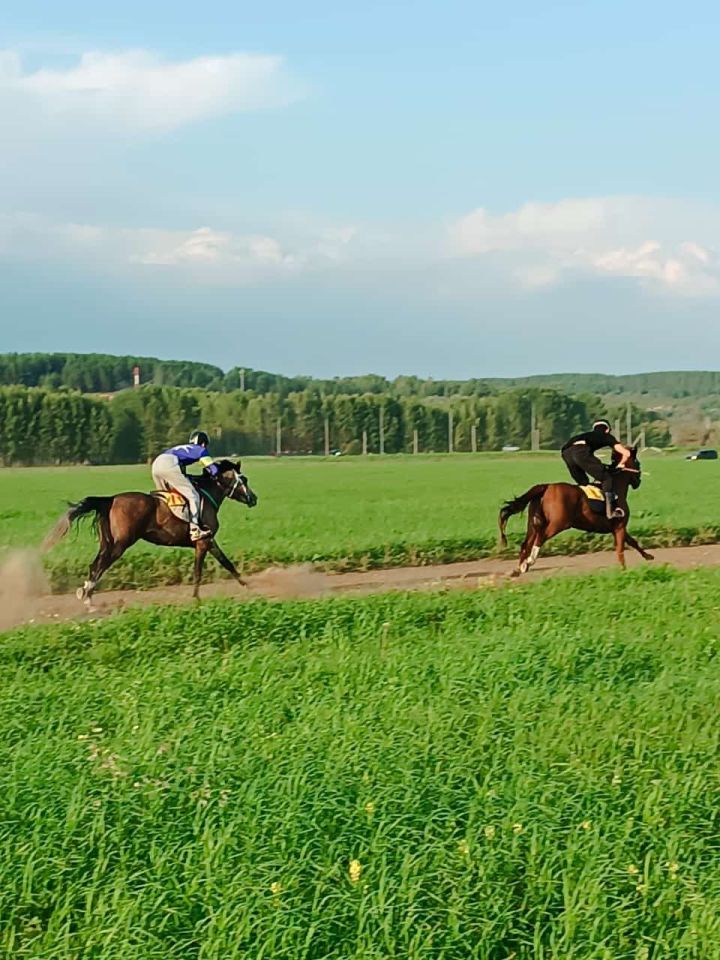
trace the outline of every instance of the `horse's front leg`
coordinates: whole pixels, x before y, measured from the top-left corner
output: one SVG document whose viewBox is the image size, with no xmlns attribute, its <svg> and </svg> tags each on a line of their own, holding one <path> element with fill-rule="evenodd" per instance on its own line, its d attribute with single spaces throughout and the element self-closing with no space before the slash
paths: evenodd
<svg viewBox="0 0 720 960">
<path fill-rule="evenodd" d="M 210 548 L 210 542 L 206 539 L 196 541 L 195 546 L 194 569 L 194 581 L 193 598 L 198 600 L 203 567 L 205 558 Z"/>
<path fill-rule="evenodd" d="M 653 560 L 654 556 L 643 549 L 635 539 L 626 530 L 625 535 L 625 541 L 630 547 L 634 549 L 646 560 Z"/>
<path fill-rule="evenodd" d="M 613 530 L 616 554 L 618 561 L 623 569 L 625 569 L 626 565 L 625 561 L 624 550 L 627 533 L 625 526 L 622 524 L 618 524 Z"/>
<path fill-rule="evenodd" d="M 247 583 L 241 577 L 233 563 L 224 553 L 213 539 L 209 548 L 211 554 L 220 565 L 233 576 L 234 579 L 242 586 L 247 586 Z"/>
</svg>

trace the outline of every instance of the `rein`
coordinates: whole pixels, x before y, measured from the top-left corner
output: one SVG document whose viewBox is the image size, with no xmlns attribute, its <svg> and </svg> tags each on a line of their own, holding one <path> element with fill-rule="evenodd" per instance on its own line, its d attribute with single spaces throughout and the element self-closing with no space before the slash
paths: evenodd
<svg viewBox="0 0 720 960">
<path fill-rule="evenodd" d="M 204 488 L 200 488 L 200 492 L 215 506 L 216 510 L 219 510 L 219 505 L 209 492 L 207 492 Z"/>
<path fill-rule="evenodd" d="M 228 493 L 223 492 L 226 498 L 231 499 L 241 482 L 240 475 L 235 471 L 235 481 Z M 205 488 L 199 488 L 201 493 L 215 506 L 216 510 L 220 510 L 220 506 L 211 494 Z"/>
</svg>

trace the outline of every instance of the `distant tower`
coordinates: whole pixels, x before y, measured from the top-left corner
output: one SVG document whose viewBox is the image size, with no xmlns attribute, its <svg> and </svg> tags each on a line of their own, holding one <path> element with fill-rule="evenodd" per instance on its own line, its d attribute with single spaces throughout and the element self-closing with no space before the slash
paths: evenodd
<svg viewBox="0 0 720 960">
<path fill-rule="evenodd" d="M 133 375 L 133 386 L 137 388 L 140 384 L 140 378 L 141 372 L 139 366 L 135 366 L 132 371 Z"/>
</svg>

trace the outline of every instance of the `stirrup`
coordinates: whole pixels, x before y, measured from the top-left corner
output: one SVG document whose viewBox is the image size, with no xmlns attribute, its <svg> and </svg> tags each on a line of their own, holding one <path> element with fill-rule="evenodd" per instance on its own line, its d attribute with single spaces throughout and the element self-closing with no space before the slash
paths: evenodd
<svg viewBox="0 0 720 960">
<path fill-rule="evenodd" d="M 207 539 L 212 537 L 212 532 L 208 529 L 200 527 L 198 524 L 190 523 L 190 538 L 193 543 L 202 540 Z"/>
</svg>

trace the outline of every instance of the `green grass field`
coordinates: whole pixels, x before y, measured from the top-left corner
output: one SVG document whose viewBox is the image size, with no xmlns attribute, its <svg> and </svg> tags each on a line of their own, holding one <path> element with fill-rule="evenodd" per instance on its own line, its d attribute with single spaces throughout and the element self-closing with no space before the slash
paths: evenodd
<svg viewBox="0 0 720 960">
<path fill-rule="evenodd" d="M 502 501 L 538 482 L 565 479 L 564 467 L 557 457 L 460 455 L 452 457 L 337 458 L 330 461 L 314 459 L 248 459 L 244 466 L 261 502 L 253 512 L 233 503 L 223 507 L 220 543 L 249 570 L 273 564 L 312 561 L 337 570 L 470 559 L 490 554 L 495 548 L 497 511 Z M 687 463 L 679 457 L 661 456 L 646 460 L 643 487 L 632 497 L 633 531 L 653 545 L 715 541 L 720 535 L 718 508 L 719 467 L 715 462 Z M 89 495 L 149 488 L 149 470 L 143 467 L 8 469 L 0 471 L 0 550 L 39 543 L 67 502 Z M 168 551 L 141 545 L 133 548 L 106 579 L 105 586 L 143 586 L 187 580 L 191 557 L 184 551 Z M 89 527 L 49 554 L 47 561 L 56 590 L 77 585 L 94 553 L 95 543 Z M 566 534 L 547 548 L 566 552 L 609 547 L 608 539 Z M 524 519 L 510 521 L 515 542 L 519 541 Z M 214 562 L 207 562 L 208 577 L 215 573 Z"/>
<path fill-rule="evenodd" d="M 720 571 L 680 574 L 661 567 L 468 594 L 405 595 L 281 604 L 214 602 L 194 608 L 148 609 L 99 621 L 17 631 L 0 643 L 0 952 L 7 958 L 122 960 L 329 960 L 333 958 L 428 960 L 714 960 L 720 956 L 720 773 L 718 742 Z M 261 466 L 258 487 L 278 491 L 299 466 Z M 357 474 L 352 463 L 331 474 L 338 484 Z M 430 464 L 429 475 L 448 478 L 450 466 Z"/>
</svg>

